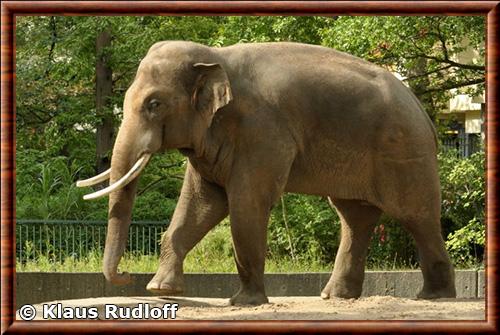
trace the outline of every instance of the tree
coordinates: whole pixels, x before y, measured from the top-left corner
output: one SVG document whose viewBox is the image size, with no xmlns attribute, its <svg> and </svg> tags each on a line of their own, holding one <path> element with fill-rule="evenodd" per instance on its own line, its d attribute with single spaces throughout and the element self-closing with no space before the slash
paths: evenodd
<svg viewBox="0 0 500 335">
<path fill-rule="evenodd" d="M 105 110 L 110 108 L 108 101 L 113 92 L 112 72 L 105 49 L 111 47 L 111 33 L 107 29 L 102 31 L 97 35 L 96 42 L 96 79 L 95 98 L 96 114 L 101 120 L 96 129 L 96 172 L 100 173 L 109 168 L 110 162 L 108 156 L 113 144 L 114 126 L 113 115 Z"/>
<path fill-rule="evenodd" d="M 403 17 L 377 17 L 339 17 L 332 26 L 322 30 L 323 44 L 354 54 L 385 67 L 402 75 L 418 97 L 426 104 L 427 110 L 432 118 L 450 98 L 450 89 L 469 88 L 470 93 L 477 94 L 484 90 L 485 74 L 484 53 L 485 20 L 483 16 L 460 17 L 442 16 L 417 17 L 413 16 Z M 471 63 L 461 63 L 453 58 L 467 49 L 478 50 L 479 57 Z"/>
</svg>

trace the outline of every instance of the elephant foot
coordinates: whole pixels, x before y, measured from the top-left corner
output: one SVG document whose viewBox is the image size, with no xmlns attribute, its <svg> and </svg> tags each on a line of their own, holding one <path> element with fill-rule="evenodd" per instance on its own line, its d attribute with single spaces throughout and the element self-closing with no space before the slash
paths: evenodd
<svg viewBox="0 0 500 335">
<path fill-rule="evenodd" d="M 417 294 L 417 298 L 420 299 L 425 299 L 429 300 L 443 298 L 455 298 L 456 296 L 456 292 L 455 287 L 447 287 L 449 288 L 435 289 L 427 289 L 423 288 L 421 292 Z"/>
<path fill-rule="evenodd" d="M 362 289 L 361 287 L 339 283 L 333 282 L 330 281 L 321 292 L 321 299 L 340 298 L 345 299 L 360 298 Z"/>
<path fill-rule="evenodd" d="M 259 305 L 264 304 L 270 302 L 265 294 L 261 292 L 257 292 L 244 289 L 240 289 L 229 301 L 230 305 Z"/>
<path fill-rule="evenodd" d="M 146 288 L 149 291 L 157 295 L 178 295 L 182 293 L 184 287 L 182 279 L 171 274 L 165 276 L 163 272 L 158 272 L 147 285 Z"/>
<path fill-rule="evenodd" d="M 436 262 L 426 268 L 423 268 L 424 284 L 421 292 L 417 294 L 417 298 L 422 299 L 456 298 L 455 277 L 452 265 L 448 262 L 443 261 L 441 262 Z"/>
</svg>

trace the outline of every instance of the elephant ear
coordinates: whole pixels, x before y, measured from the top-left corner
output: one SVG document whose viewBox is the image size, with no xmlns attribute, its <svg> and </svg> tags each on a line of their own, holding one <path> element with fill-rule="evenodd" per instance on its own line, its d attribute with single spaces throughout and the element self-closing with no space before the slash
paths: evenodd
<svg viewBox="0 0 500 335">
<path fill-rule="evenodd" d="M 195 63 L 194 67 L 198 74 L 192 96 L 191 102 L 196 109 L 203 111 L 209 111 L 211 116 L 219 109 L 228 104 L 232 99 L 232 94 L 229 80 L 225 71 L 219 64 L 215 64 Z"/>
</svg>

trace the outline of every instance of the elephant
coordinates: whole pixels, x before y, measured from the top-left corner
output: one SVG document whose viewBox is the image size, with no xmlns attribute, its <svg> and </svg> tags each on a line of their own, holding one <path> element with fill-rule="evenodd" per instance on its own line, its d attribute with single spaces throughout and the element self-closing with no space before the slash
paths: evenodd
<svg viewBox="0 0 500 335">
<path fill-rule="evenodd" d="M 314 195 L 326 197 L 341 219 L 341 238 L 331 277 L 321 293 L 322 298 L 357 298 L 361 296 L 368 245 L 375 226 L 382 213 L 399 220 L 416 241 L 424 283 L 418 297 L 426 299 L 456 296 L 453 267 L 444 245 L 440 222 L 441 199 L 437 157 L 437 137 L 432 121 L 414 94 L 389 71 L 357 57 L 322 46 L 288 42 L 246 43 L 223 47 L 210 47 L 189 41 L 162 41 L 154 44 L 139 64 L 135 78 L 126 92 L 123 104 L 123 117 L 113 149 L 110 169 L 95 177 L 78 182 L 78 186 L 89 186 L 109 179 L 109 186 L 84 197 L 88 199 L 109 195 L 108 229 L 103 259 L 103 274 L 113 285 L 130 283 L 130 274 L 118 272 L 118 266 L 125 249 L 139 175 L 153 154 L 176 148 L 188 159 L 180 196 L 169 226 L 162 238 L 158 270 L 147 286 L 147 290 L 160 295 L 178 295 L 184 291 L 183 262 L 187 253 L 215 226 L 229 215 L 240 288 L 229 301 L 231 305 L 256 305 L 269 302 L 264 285 L 264 269 L 267 246 L 267 229 L 271 209 L 284 192 Z"/>
</svg>

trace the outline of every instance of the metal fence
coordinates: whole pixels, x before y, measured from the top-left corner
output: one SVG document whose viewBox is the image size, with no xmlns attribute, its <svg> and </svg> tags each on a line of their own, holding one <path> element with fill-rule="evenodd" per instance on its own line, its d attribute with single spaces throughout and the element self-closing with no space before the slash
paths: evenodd
<svg viewBox="0 0 500 335">
<path fill-rule="evenodd" d="M 472 134 L 464 134 L 464 136 L 446 137 L 441 139 L 441 151 L 446 152 L 452 150 L 456 150 L 458 156 L 464 158 L 468 157 L 481 149 L 481 139 L 478 135 Z"/>
<path fill-rule="evenodd" d="M 103 252 L 107 228 L 107 221 L 52 220 L 16 220 L 16 260 L 22 263 L 42 255 L 53 261 L 61 261 L 67 257 L 80 258 L 94 251 Z M 161 235 L 168 226 L 168 222 L 148 221 L 133 221 L 129 229 L 127 252 L 139 253 L 144 255 L 151 254 L 159 254 Z"/>
</svg>

